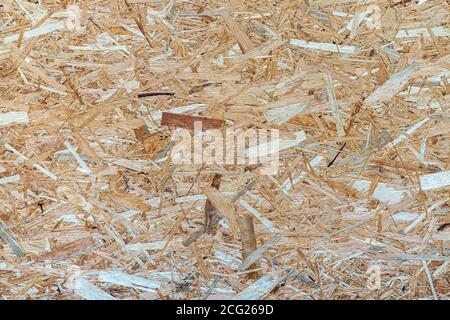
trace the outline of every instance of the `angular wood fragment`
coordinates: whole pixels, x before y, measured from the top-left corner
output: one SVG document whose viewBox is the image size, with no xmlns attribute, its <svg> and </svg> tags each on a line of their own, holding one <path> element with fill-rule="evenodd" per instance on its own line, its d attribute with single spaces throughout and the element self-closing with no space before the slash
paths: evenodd
<svg viewBox="0 0 450 320">
<path fill-rule="evenodd" d="M 265 244 L 261 246 L 250 254 L 247 257 L 241 264 L 239 267 L 239 270 L 246 270 L 255 262 L 268 250 L 271 248 L 278 242 L 282 239 L 282 236 L 278 235 L 274 235 L 273 237 L 268 240 Z"/>
<path fill-rule="evenodd" d="M 240 206 L 241 206 L 245 209 L 258 220 L 271 232 L 275 232 L 279 231 L 275 228 L 269 220 L 265 218 L 254 208 L 244 200 L 240 198 L 239 202 Z"/>
<path fill-rule="evenodd" d="M 264 276 L 254 282 L 249 286 L 245 289 L 232 298 L 235 300 L 260 300 L 263 296 L 267 294 L 272 290 L 280 283 L 285 279 L 277 272 L 272 272 Z"/>
<path fill-rule="evenodd" d="M 327 92 L 329 103 L 331 107 L 333 117 L 335 121 L 337 130 L 338 136 L 341 137 L 345 136 L 345 133 L 339 109 L 338 108 L 333 82 L 330 74 L 324 74 L 327 86 Z"/>
<path fill-rule="evenodd" d="M 242 249 L 242 255 L 244 260 L 253 252 L 257 249 L 257 242 L 254 227 L 253 219 L 250 217 L 239 216 L 239 228 L 241 237 Z M 250 273 L 249 274 L 249 278 L 254 279 L 258 278 L 262 271 L 255 271 Z M 260 263 L 257 259 L 252 265 L 250 265 L 249 269 L 256 269 L 260 268 Z"/>
<path fill-rule="evenodd" d="M 212 204 L 210 199 L 209 198 L 206 200 L 205 207 L 205 217 L 204 232 L 210 234 L 214 235 L 216 232 L 217 228 L 217 224 L 220 218 L 220 213 L 216 207 Z M 219 174 L 215 174 L 212 180 L 211 184 L 211 188 L 213 188 L 217 190 L 219 190 L 221 182 L 222 177 L 223 176 Z"/>
<path fill-rule="evenodd" d="M 200 126 L 202 130 L 215 129 L 222 129 L 224 122 L 223 120 L 194 116 L 185 115 L 163 112 L 162 115 L 161 125 L 166 126 L 173 128 L 184 128 L 190 130 L 194 130 L 195 122 Z"/>
<path fill-rule="evenodd" d="M 87 252 L 87 250 L 94 248 L 97 244 L 94 238 L 90 237 L 84 237 L 68 243 L 58 244 L 49 252 L 40 255 L 36 258 L 38 261 L 51 260 L 63 259 L 72 255 L 77 254 L 81 254 Z"/>
<path fill-rule="evenodd" d="M 86 300 L 115 300 L 115 298 L 111 295 L 103 290 L 99 288 L 86 279 L 82 278 L 77 280 L 76 281 L 74 293 Z"/>
<path fill-rule="evenodd" d="M 364 103 L 369 106 L 374 107 L 379 106 L 383 102 L 390 99 L 395 95 L 399 93 L 404 87 L 412 76 L 417 67 L 416 63 L 412 63 L 410 66 L 393 75 L 379 87 L 369 96 L 364 100 Z"/>
<path fill-rule="evenodd" d="M 45 24 L 37 28 L 30 30 L 24 32 L 23 39 L 28 39 L 39 36 L 59 30 L 64 29 L 65 25 L 63 21 L 59 21 L 61 22 L 49 23 Z M 14 35 L 8 36 L 3 39 L 3 43 L 10 43 L 19 40 L 20 34 L 16 34 Z"/>
<path fill-rule="evenodd" d="M 309 103 L 307 102 L 301 102 L 299 103 L 293 104 L 280 107 L 271 109 L 267 111 L 266 116 L 266 120 L 277 125 L 281 125 L 285 123 L 297 115 L 308 107 Z"/>
<path fill-rule="evenodd" d="M 353 54 L 357 53 L 358 49 L 356 46 L 345 45 L 341 45 L 339 46 L 335 44 L 331 43 L 321 43 L 301 40 L 299 39 L 291 39 L 289 43 L 291 44 L 289 45 L 296 46 L 302 48 L 322 51 L 326 51 L 343 54 Z"/>
<path fill-rule="evenodd" d="M 161 287 L 161 282 L 147 279 L 145 278 L 122 272 L 114 271 L 100 271 L 97 278 L 100 282 L 132 288 L 137 290 L 141 290 L 153 292 L 157 289 Z"/>
<path fill-rule="evenodd" d="M 396 38 L 411 38 L 418 37 L 422 35 L 426 37 L 430 37 L 430 33 L 428 29 L 426 28 L 413 28 L 409 29 L 405 29 L 399 30 L 398 31 Z M 444 27 L 438 26 L 436 27 L 430 28 L 434 36 L 439 37 L 450 37 L 450 29 Z"/>
<path fill-rule="evenodd" d="M 237 22 L 232 18 L 227 10 L 223 10 L 221 13 L 221 17 L 225 22 L 228 28 L 228 30 L 231 36 L 235 38 L 238 42 L 241 49 L 243 53 L 246 53 L 252 49 L 256 47 L 256 46 L 250 39 L 243 31 Z"/>
<path fill-rule="evenodd" d="M 8 226 L 3 222 L 0 219 L 0 238 L 10 247 L 13 252 L 17 257 L 21 257 L 25 255 L 25 252 L 23 248 L 14 235 L 8 230 Z"/>
<path fill-rule="evenodd" d="M 236 65 L 240 65 L 245 63 L 250 59 L 256 58 L 265 55 L 271 51 L 276 49 L 284 44 L 286 41 L 280 38 L 277 38 L 272 41 L 261 45 L 252 49 L 246 53 L 233 59 L 232 60 L 231 62 Z"/>
<path fill-rule="evenodd" d="M 227 199 L 216 189 L 212 187 L 206 187 L 204 192 L 210 202 L 212 207 L 217 210 L 219 214 L 226 218 L 231 227 L 232 232 L 234 237 L 237 238 L 237 231 L 238 227 L 236 219 L 236 215 L 233 206 L 228 199 Z M 211 211 L 208 207 L 209 211 L 208 215 L 215 217 L 215 213 L 211 213 Z"/>
</svg>

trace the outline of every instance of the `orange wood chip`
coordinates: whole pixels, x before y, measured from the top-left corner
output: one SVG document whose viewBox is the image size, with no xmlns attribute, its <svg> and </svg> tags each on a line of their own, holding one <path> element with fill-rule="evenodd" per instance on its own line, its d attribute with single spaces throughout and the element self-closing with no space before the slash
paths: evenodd
<svg viewBox="0 0 450 320">
<path fill-rule="evenodd" d="M 175 128 L 185 128 L 190 130 L 194 130 L 194 126 L 195 122 L 201 122 L 202 130 L 215 129 L 223 129 L 224 121 L 219 119 L 215 119 L 196 116 L 184 115 L 164 112 L 163 111 L 162 116 L 161 125 L 170 127 Z"/>
</svg>

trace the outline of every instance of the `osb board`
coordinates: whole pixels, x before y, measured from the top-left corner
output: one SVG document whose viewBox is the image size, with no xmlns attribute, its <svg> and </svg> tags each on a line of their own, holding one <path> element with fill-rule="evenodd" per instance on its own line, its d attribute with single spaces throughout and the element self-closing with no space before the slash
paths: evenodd
<svg viewBox="0 0 450 320">
<path fill-rule="evenodd" d="M 449 259 L 450 222 L 449 113 L 450 92 L 449 7 L 445 0 L 400 1 L 144 1 L 46 1 L 4 0 L 0 5 L 0 298 L 10 299 L 449 299 Z M 280 152 L 280 167 L 276 176 L 261 175 L 257 168 L 225 165 L 174 166 L 168 156 L 171 129 L 161 125 L 162 111 L 224 120 L 226 128 L 279 129 L 281 137 L 300 138 Z M 74 4 L 80 9 L 80 27 L 70 31 L 67 21 L 73 18 Z M 213 231 L 203 235 L 204 224 L 218 222 Z M 221 175 L 220 187 L 214 189 L 213 176 Z"/>
</svg>

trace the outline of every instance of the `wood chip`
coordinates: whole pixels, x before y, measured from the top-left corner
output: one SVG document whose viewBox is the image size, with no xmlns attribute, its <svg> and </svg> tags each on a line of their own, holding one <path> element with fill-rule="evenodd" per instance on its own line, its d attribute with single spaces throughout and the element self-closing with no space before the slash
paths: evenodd
<svg viewBox="0 0 450 320">
<path fill-rule="evenodd" d="M 175 128 L 184 128 L 190 130 L 194 130 L 196 122 L 201 124 L 201 130 L 216 129 L 221 129 L 223 126 L 223 121 L 218 119 L 214 119 L 202 117 L 190 116 L 163 112 L 162 115 L 161 125 L 170 127 Z"/>
</svg>

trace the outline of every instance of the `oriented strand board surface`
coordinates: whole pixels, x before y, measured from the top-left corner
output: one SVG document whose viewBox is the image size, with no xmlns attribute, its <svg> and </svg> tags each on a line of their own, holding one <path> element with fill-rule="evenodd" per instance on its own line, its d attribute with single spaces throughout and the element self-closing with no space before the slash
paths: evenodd
<svg viewBox="0 0 450 320">
<path fill-rule="evenodd" d="M 0 299 L 450 299 L 450 220 L 450 111 L 450 48 L 449 9 L 447 1 L 356 1 L 352 0 L 288 1 L 75 0 L 51 1 L 2 0 L 0 6 Z M 160 124 L 167 116 L 192 126 L 193 116 L 211 119 L 223 129 L 279 130 L 279 169 L 272 175 L 264 174 L 259 165 L 203 163 L 173 165 L 171 158 L 173 127 Z M 267 144 L 240 151 L 248 154 L 267 148 Z"/>
</svg>

